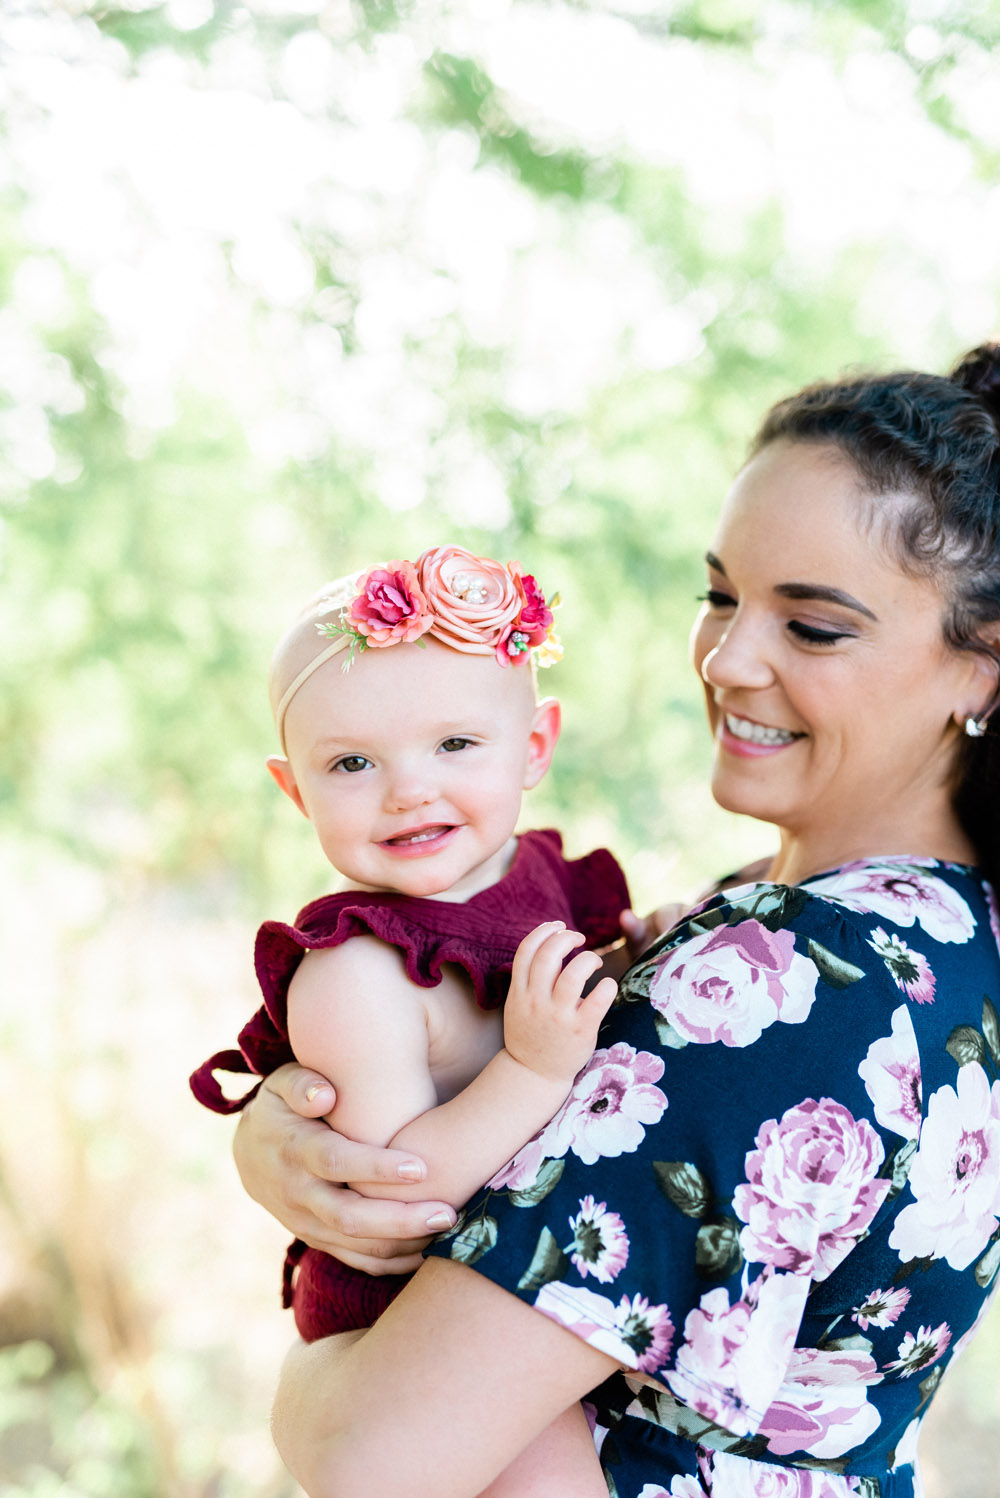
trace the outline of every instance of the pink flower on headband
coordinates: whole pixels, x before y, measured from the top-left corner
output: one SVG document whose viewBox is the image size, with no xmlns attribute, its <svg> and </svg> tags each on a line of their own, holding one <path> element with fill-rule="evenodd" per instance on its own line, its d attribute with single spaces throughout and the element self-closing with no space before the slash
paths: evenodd
<svg viewBox="0 0 1000 1498">
<path fill-rule="evenodd" d="M 445 644 L 461 651 L 484 654 L 495 651 L 521 613 L 526 601 L 520 577 L 501 563 L 487 558 L 480 558 L 459 547 L 439 547 L 423 552 L 417 563 L 419 583 L 433 617 L 430 633 Z"/>
<path fill-rule="evenodd" d="M 346 621 L 367 646 L 379 647 L 415 641 L 431 628 L 433 621 L 427 600 L 420 586 L 416 569 L 410 561 L 401 560 L 373 568 L 359 579 L 359 591 L 346 614 Z"/>
</svg>

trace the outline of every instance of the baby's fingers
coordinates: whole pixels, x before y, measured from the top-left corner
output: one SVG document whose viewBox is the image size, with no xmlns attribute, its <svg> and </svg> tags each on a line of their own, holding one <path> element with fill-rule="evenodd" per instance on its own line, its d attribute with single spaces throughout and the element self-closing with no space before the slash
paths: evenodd
<svg viewBox="0 0 1000 1498">
<path fill-rule="evenodd" d="M 512 967 L 512 980 L 517 983 L 525 984 L 528 980 L 535 957 L 543 946 L 553 937 L 566 931 L 565 923 L 561 921 L 551 921 L 540 925 L 529 932 L 520 942 L 514 956 Z"/>
</svg>

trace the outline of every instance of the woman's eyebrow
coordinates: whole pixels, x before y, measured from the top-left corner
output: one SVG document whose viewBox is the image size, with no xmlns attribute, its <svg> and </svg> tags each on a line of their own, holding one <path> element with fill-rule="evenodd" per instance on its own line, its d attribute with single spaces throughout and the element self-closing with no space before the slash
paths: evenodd
<svg viewBox="0 0 1000 1498">
<path fill-rule="evenodd" d="M 865 605 L 848 593 L 835 587 L 819 584 L 792 582 L 776 585 L 774 590 L 779 596 L 794 600 L 820 600 L 835 603 L 853 610 L 874 622 L 878 622 L 877 616 Z M 728 576 L 721 560 L 712 551 L 707 551 L 704 556 L 707 566 L 724 577 Z"/>
<path fill-rule="evenodd" d="M 819 600 L 835 603 L 857 612 L 874 622 L 878 622 L 877 616 L 865 605 L 848 593 L 838 588 L 819 584 L 792 582 L 776 585 L 774 590 L 779 596 L 794 600 Z"/>
</svg>

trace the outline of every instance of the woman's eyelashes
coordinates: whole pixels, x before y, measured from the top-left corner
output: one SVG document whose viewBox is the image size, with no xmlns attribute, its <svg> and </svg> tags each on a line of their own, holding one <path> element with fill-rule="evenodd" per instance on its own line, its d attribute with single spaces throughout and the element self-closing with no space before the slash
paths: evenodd
<svg viewBox="0 0 1000 1498">
<path fill-rule="evenodd" d="M 849 631 L 824 630 L 804 623 L 798 620 L 791 620 L 788 624 L 789 631 L 807 643 L 818 645 L 831 645 L 842 639 L 853 637 Z"/>
<path fill-rule="evenodd" d="M 796 638 L 810 645 L 827 646 L 846 638 L 853 638 L 853 632 L 849 630 L 828 629 L 809 624 L 799 619 L 787 620 L 786 629 Z M 719 612 L 735 609 L 737 601 L 733 595 L 718 588 L 709 587 L 705 593 L 697 596 L 697 601 L 707 604 L 712 611 Z"/>
</svg>

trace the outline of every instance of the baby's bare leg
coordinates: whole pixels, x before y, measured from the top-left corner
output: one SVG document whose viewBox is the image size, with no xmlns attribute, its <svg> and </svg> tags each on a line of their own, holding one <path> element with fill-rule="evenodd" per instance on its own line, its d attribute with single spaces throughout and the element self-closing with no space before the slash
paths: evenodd
<svg viewBox="0 0 1000 1498">
<path fill-rule="evenodd" d="M 581 1406 L 576 1403 L 536 1438 L 493 1482 L 479 1498 L 607 1498 L 608 1490 L 601 1468 L 590 1429 Z"/>
</svg>

